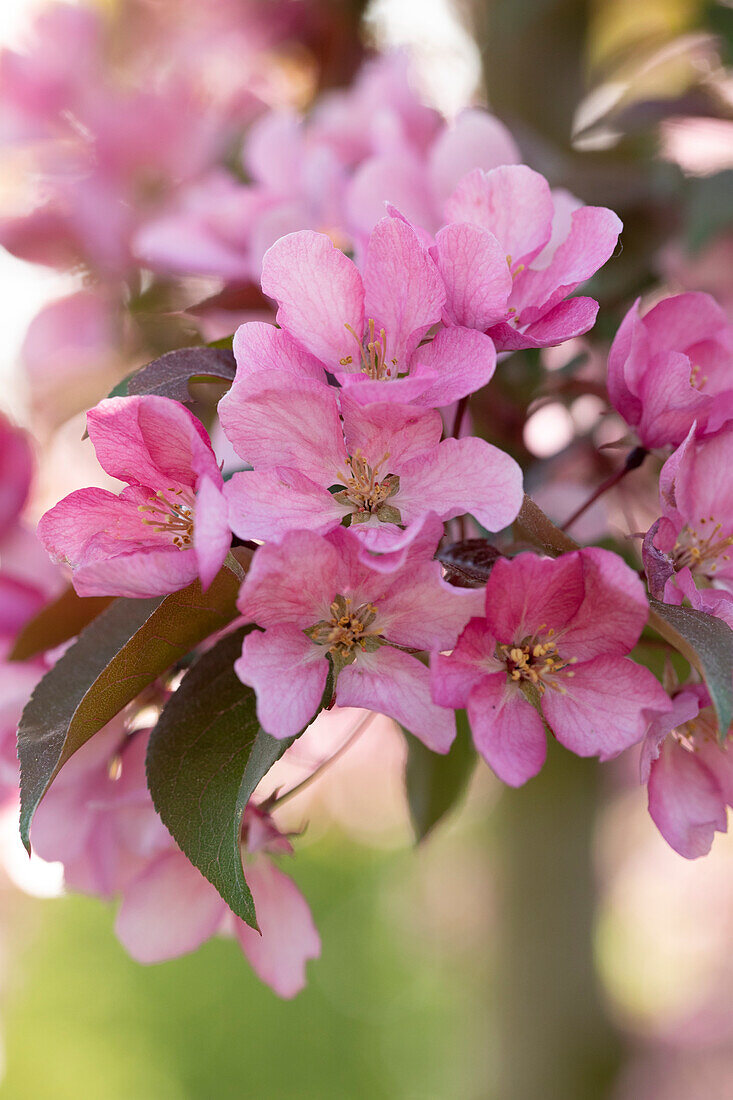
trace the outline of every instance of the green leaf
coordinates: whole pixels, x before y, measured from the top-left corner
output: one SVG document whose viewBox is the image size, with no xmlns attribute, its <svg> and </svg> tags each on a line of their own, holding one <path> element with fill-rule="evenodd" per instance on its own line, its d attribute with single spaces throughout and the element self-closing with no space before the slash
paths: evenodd
<svg viewBox="0 0 733 1100">
<path fill-rule="evenodd" d="M 227 568 L 223 568 L 205 594 L 198 581 L 162 599 L 117 599 L 93 621 L 39 683 L 24 710 L 18 732 L 18 751 L 21 773 L 21 836 L 28 851 L 31 820 L 38 804 L 63 764 L 143 689 L 209 635 L 224 628 L 235 616 L 239 579 Z"/>
<path fill-rule="evenodd" d="M 476 761 L 476 756 L 465 712 L 460 710 L 457 714 L 457 736 L 448 754 L 442 755 L 433 752 L 409 732 L 403 729 L 408 745 L 408 753 L 405 774 L 406 790 L 410 816 L 417 842 L 422 841 L 440 820 L 455 807 L 465 792 Z"/>
<path fill-rule="evenodd" d="M 721 619 L 696 609 L 665 604 L 650 597 L 649 624 L 696 668 L 705 682 L 718 718 L 721 742 L 725 740 L 733 717 L 733 630 Z"/>
<path fill-rule="evenodd" d="M 7 659 L 14 661 L 25 661 L 59 645 L 74 637 L 112 602 L 112 597 L 79 597 L 70 585 L 65 591 L 28 621 L 16 637 Z"/>
<path fill-rule="evenodd" d="M 167 397 L 185 404 L 192 400 L 188 384 L 193 381 L 222 381 L 232 383 L 237 367 L 230 347 L 197 346 L 178 349 L 169 352 L 132 373 L 118 383 L 110 393 L 108 397 L 144 395 L 150 394 Z"/>
<path fill-rule="evenodd" d="M 165 706 L 150 738 L 146 764 L 149 786 L 157 812 L 184 853 L 218 891 L 236 915 L 252 927 L 257 928 L 253 900 L 244 876 L 240 845 L 242 820 L 245 808 L 258 783 L 294 739 L 278 740 L 262 731 L 257 720 L 255 693 L 238 679 L 232 666 L 241 652 L 242 640 L 251 627 L 242 628 L 222 639 L 196 662 Z"/>
</svg>

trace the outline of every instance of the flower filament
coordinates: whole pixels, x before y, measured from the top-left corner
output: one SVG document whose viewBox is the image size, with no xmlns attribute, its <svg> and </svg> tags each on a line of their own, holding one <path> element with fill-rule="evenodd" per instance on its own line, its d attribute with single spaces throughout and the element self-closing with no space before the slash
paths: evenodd
<svg viewBox="0 0 733 1100">
<path fill-rule="evenodd" d="M 381 635 L 368 629 L 376 620 L 377 610 L 373 603 L 365 603 L 354 609 L 351 598 L 338 594 L 330 606 L 330 619 L 321 620 L 305 630 L 305 634 L 316 644 L 327 647 L 336 672 L 355 660 L 358 652 L 374 652 L 383 642 Z"/>
<path fill-rule="evenodd" d="M 175 489 L 171 487 L 165 491 L 159 490 L 154 496 L 150 497 L 147 504 L 138 506 L 140 512 L 149 514 L 150 518 L 142 518 L 142 523 L 161 533 L 172 535 L 172 543 L 182 550 L 190 548 L 193 540 L 194 516 L 194 499 L 191 493 L 183 489 Z"/>
<path fill-rule="evenodd" d="M 388 451 L 373 467 L 368 464 L 360 449 L 354 455 L 346 457 L 347 472 L 338 471 L 338 475 L 345 488 L 335 494 L 335 499 L 352 510 L 352 523 L 367 522 L 374 514 L 381 522 L 401 523 L 401 516 L 399 510 L 386 502 L 398 492 L 400 483 L 398 475 L 388 474 L 379 481 L 379 472 L 389 458 Z"/>
<path fill-rule="evenodd" d="M 559 655 L 556 644 L 552 637 L 555 632 L 553 628 L 548 629 L 544 642 L 539 640 L 540 631 L 547 629 L 544 623 L 533 636 L 522 639 L 519 643 L 497 645 L 497 658 L 505 664 L 510 680 L 517 683 L 524 681 L 534 685 L 542 695 L 548 687 L 565 695 L 568 689 L 556 681 L 555 677 L 560 676 L 571 677 L 575 674 L 568 668 L 577 662 L 577 657 L 565 660 Z"/>
<path fill-rule="evenodd" d="M 720 536 L 723 525 L 712 517 L 700 519 L 700 529 L 687 525 L 680 532 L 672 552 L 673 561 L 677 570 L 689 567 L 692 572 L 700 571 L 711 575 L 715 573 L 719 559 L 725 562 L 730 560 L 730 554 L 724 552 L 733 546 L 733 535 Z"/>
<path fill-rule="evenodd" d="M 345 327 L 355 340 L 359 349 L 360 369 L 370 380 L 389 380 L 397 374 L 397 358 L 387 359 L 386 340 L 386 332 L 382 327 L 377 334 L 374 319 L 369 317 L 367 331 L 362 340 L 349 323 L 345 323 Z M 353 363 L 353 357 L 349 355 L 341 358 L 339 363 L 343 366 L 347 366 Z"/>
</svg>

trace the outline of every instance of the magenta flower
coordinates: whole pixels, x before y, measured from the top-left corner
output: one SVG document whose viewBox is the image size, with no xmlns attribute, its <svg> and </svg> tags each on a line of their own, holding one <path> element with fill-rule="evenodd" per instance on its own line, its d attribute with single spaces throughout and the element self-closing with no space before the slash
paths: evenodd
<svg viewBox="0 0 733 1100">
<path fill-rule="evenodd" d="M 648 607 L 643 587 L 635 573 L 613 552 L 589 547 L 552 560 L 529 553 L 495 563 L 486 589 L 485 618 L 470 621 L 452 654 L 435 656 L 432 668 L 433 699 L 444 707 L 466 707 L 476 746 L 500 779 L 517 787 L 540 771 L 546 756 L 545 722 L 562 745 L 581 756 L 597 755 L 606 761 L 643 737 L 649 721 L 645 709 L 664 710 L 668 698 L 652 673 L 623 656 L 636 644 L 647 617 Z M 529 695 L 541 710 L 541 716 L 528 699 Z"/>
<path fill-rule="evenodd" d="M 275 371 L 240 377 L 219 404 L 220 421 L 236 452 L 255 469 L 234 475 L 225 488 L 232 528 L 241 538 L 277 539 L 293 528 L 310 529 L 324 535 L 348 517 L 357 534 L 366 538 L 375 549 L 389 547 L 404 526 L 410 528 L 432 511 L 443 521 L 470 512 L 490 531 L 499 531 L 515 519 L 522 501 L 522 475 L 519 466 L 505 453 L 476 437 L 440 441 L 443 423 L 438 411 L 393 404 L 360 405 L 349 395 L 317 381 L 293 378 L 271 361 Z"/>
<path fill-rule="evenodd" d="M 733 806 L 733 730 L 729 731 L 726 743 L 720 746 L 717 737 L 717 723 L 704 685 L 692 684 L 685 687 L 673 697 L 670 710 L 655 717 L 646 736 L 641 756 L 641 780 L 648 783 L 648 801 L 650 816 L 669 845 L 684 858 L 693 859 L 708 853 L 716 831 L 727 832 L 727 806 Z"/>
<path fill-rule="evenodd" d="M 428 669 L 413 653 L 449 648 L 477 607 L 477 592 L 452 588 L 442 580 L 440 565 L 432 559 L 443 528 L 435 517 L 430 517 L 399 563 L 371 562 L 353 533 L 339 528 L 324 538 L 308 531 L 289 532 L 279 545 L 269 544 L 258 550 L 241 589 L 238 605 L 243 617 L 263 628 L 245 637 L 242 655 L 234 666 L 239 678 L 256 690 L 258 719 L 265 730 L 280 739 L 297 733 L 313 718 L 323 695 L 330 665 L 334 669 L 338 705 L 374 710 L 400 721 L 435 751 L 446 753 L 455 735 L 455 716 L 431 702 Z"/>
<path fill-rule="evenodd" d="M 263 259 L 262 290 L 278 302 L 277 323 L 310 355 L 361 402 L 393 401 L 443 407 L 485 385 L 495 368 L 495 349 L 489 337 L 462 327 L 442 330 L 429 344 L 419 346 L 431 328 L 441 320 L 446 292 L 438 269 L 412 228 L 400 218 L 384 218 L 377 224 L 369 241 L 363 277 L 350 259 L 333 246 L 328 237 L 308 231 L 290 234 L 274 244 Z"/>
<path fill-rule="evenodd" d="M 136 597 L 160 595 L 181 589 L 198 577 L 207 588 L 225 559 L 231 540 L 220 470 L 203 426 L 182 404 L 159 396 L 108 398 L 87 414 L 88 431 L 101 466 L 110 475 L 128 483 L 119 495 L 100 488 L 81 489 L 69 495 L 42 517 L 37 530 L 40 540 L 55 560 L 67 562 L 73 570 L 73 584 L 80 595 L 118 595 Z"/>
<path fill-rule="evenodd" d="M 476 169 L 463 178 L 445 205 L 447 224 L 437 234 L 431 252 L 445 281 L 447 298 L 444 309 L 444 321 L 488 332 L 499 351 L 554 345 L 587 332 L 594 323 L 599 304 L 588 297 L 567 298 L 571 293 L 592 275 L 611 257 L 623 225 L 615 214 L 606 208 L 584 206 L 567 192 L 552 192 L 545 178 L 524 165 L 506 165 L 487 172 Z"/>
<path fill-rule="evenodd" d="M 698 433 L 718 430 L 733 414 L 733 327 L 710 294 L 686 293 L 665 299 L 641 318 L 638 299 L 624 319 L 613 342 L 608 361 L 608 390 L 613 405 L 628 424 L 634 428 L 642 445 L 648 448 L 680 444 L 696 421 Z"/>
<path fill-rule="evenodd" d="M 730 474 L 733 457 L 733 431 L 729 429 L 701 440 L 696 439 L 694 424 L 683 444 L 674 452 L 663 466 L 660 477 L 660 499 L 663 514 L 648 531 L 644 541 L 643 556 L 652 596 L 679 604 L 683 597 L 675 579 L 688 569 L 694 579 L 705 584 L 715 583 L 733 592 L 733 479 Z"/>
</svg>

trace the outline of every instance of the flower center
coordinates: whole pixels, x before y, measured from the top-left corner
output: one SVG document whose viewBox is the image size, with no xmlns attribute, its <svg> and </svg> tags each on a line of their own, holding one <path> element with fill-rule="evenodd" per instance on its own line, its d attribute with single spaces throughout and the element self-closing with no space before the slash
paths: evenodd
<svg viewBox="0 0 733 1100">
<path fill-rule="evenodd" d="M 702 390 L 708 381 L 708 375 L 701 375 L 701 368 L 699 364 L 694 364 L 691 369 L 690 378 L 689 380 L 692 387 L 697 389 Z"/>
<path fill-rule="evenodd" d="M 140 513 L 149 513 L 149 518 L 143 518 L 142 523 L 161 533 L 171 535 L 173 544 L 182 550 L 190 548 L 192 544 L 194 524 L 194 499 L 191 493 L 182 489 L 168 488 L 165 492 L 160 490 L 150 497 L 147 504 L 138 506 Z"/>
<path fill-rule="evenodd" d="M 557 676 L 573 677 L 574 673 L 568 668 L 577 662 L 577 657 L 565 661 L 558 653 L 556 644 L 551 637 L 555 632 L 550 628 L 544 641 L 540 641 L 537 634 L 530 638 L 526 638 L 517 644 L 497 645 L 497 658 L 505 663 L 509 678 L 515 682 L 526 681 L 536 686 L 542 695 L 548 687 L 565 695 L 567 689 L 555 680 Z M 546 629 L 543 625 L 540 630 Z"/>
<path fill-rule="evenodd" d="M 679 570 L 688 566 L 692 572 L 699 571 L 712 575 L 716 571 L 719 559 L 725 562 L 730 561 L 730 555 L 723 552 L 733 545 L 733 535 L 721 536 L 722 523 L 716 523 L 714 517 L 700 518 L 700 529 L 687 525 L 682 529 L 676 541 L 672 554 L 675 568 Z"/>
<path fill-rule="evenodd" d="M 401 516 L 399 510 L 386 502 L 398 492 L 400 483 L 398 475 L 388 474 L 379 481 L 380 468 L 390 459 L 388 451 L 373 468 L 366 461 L 361 451 L 357 450 L 353 456 L 347 456 L 346 460 L 347 472 L 338 471 L 338 475 L 345 488 L 335 494 L 335 499 L 352 510 L 352 523 L 366 523 L 373 514 L 382 522 L 401 523 Z"/>
<path fill-rule="evenodd" d="M 383 643 L 379 632 L 369 632 L 368 628 L 375 622 L 377 611 L 373 603 L 365 603 L 353 610 L 351 598 L 338 594 L 330 606 L 331 617 L 320 621 L 304 631 L 315 644 L 327 647 L 337 672 L 355 660 L 359 649 L 363 652 L 374 652 Z"/>
<path fill-rule="evenodd" d="M 375 322 L 371 317 L 368 321 L 367 332 L 362 339 L 349 323 L 344 326 L 356 341 L 359 351 L 360 370 L 373 380 L 388 380 L 397 376 L 397 358 L 387 360 L 386 333 L 382 327 L 377 335 L 375 328 Z M 340 359 L 340 364 L 345 367 L 353 363 L 353 356 L 349 355 Z"/>
</svg>

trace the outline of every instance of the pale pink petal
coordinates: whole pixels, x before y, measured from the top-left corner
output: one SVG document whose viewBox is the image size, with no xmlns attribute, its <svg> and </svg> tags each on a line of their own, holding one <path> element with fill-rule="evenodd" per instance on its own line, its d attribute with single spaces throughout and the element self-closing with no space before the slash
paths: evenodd
<svg viewBox="0 0 733 1100">
<path fill-rule="evenodd" d="M 491 339 L 481 332 L 456 326 L 440 330 L 432 341 L 416 351 L 410 373 L 410 379 L 420 380 L 423 370 L 431 383 L 412 399 L 421 406 L 443 407 L 482 388 L 492 378 L 496 364 L 496 350 Z"/>
<path fill-rule="evenodd" d="M 542 698 L 543 712 L 558 740 L 567 748 L 581 756 L 598 755 L 601 760 L 607 760 L 643 739 L 649 723 L 647 711 L 656 710 L 662 712 L 670 707 L 668 696 L 651 672 L 629 659 L 615 656 L 601 656 L 574 666 L 572 678 L 560 675 L 557 679 L 567 694 L 547 689 Z"/>
<path fill-rule="evenodd" d="M 263 259 L 262 290 L 278 302 L 277 321 L 309 352 L 331 369 L 337 369 L 340 360 L 355 355 L 355 340 L 345 326 L 349 325 L 360 338 L 364 330 L 364 291 L 361 278 L 355 266 L 325 235 L 307 230 L 281 237 L 268 251 Z"/>
<path fill-rule="evenodd" d="M 102 530 L 118 541 L 119 552 L 138 547 L 153 540 L 160 541 L 143 522 L 143 517 L 137 501 L 123 498 L 102 488 L 85 488 L 71 493 L 42 516 L 37 527 L 38 537 L 49 554 L 57 561 L 65 561 L 74 566 L 85 560 L 88 542 Z"/>
<path fill-rule="evenodd" d="M 402 156 L 378 156 L 367 159 L 355 172 L 348 186 L 346 201 L 348 223 L 352 230 L 366 238 L 377 223 L 385 214 L 385 202 L 390 203 L 401 211 L 408 222 L 433 230 L 436 215 L 422 163 L 406 151 Z"/>
<path fill-rule="evenodd" d="M 353 390 L 341 392 L 340 401 L 344 424 L 344 434 L 349 453 L 353 456 L 359 449 L 372 467 L 379 462 L 381 475 L 400 468 L 405 462 L 435 447 L 439 442 L 442 432 L 441 416 L 435 410 L 402 405 L 394 403 L 380 403 L 364 405 L 353 399 Z M 389 455 L 387 462 L 381 463 L 385 453 Z"/>
<path fill-rule="evenodd" d="M 338 481 L 337 472 L 344 467 L 346 453 L 338 409 L 336 390 L 324 383 L 306 379 L 298 380 L 286 374 L 273 378 L 271 372 L 262 372 L 235 383 L 218 405 L 221 426 L 238 454 L 257 469 L 279 466 L 295 468 L 314 481 L 327 487 Z"/>
<path fill-rule="evenodd" d="M 178 402 L 164 397 L 147 395 L 105 399 L 87 414 L 88 431 L 101 466 L 112 476 L 129 483 L 165 489 L 169 486 L 195 486 L 197 476 L 208 476 L 216 483 L 220 483 L 220 472 L 203 425 L 191 412 Z"/>
<path fill-rule="evenodd" d="M 594 326 L 599 307 L 595 300 L 587 297 L 576 297 L 562 301 L 540 319 L 524 327 L 516 328 L 504 322 L 492 326 L 489 332 L 499 351 L 508 351 L 555 346 L 577 336 L 585 334 Z"/>
<path fill-rule="evenodd" d="M 32 453 L 27 435 L 19 429 L 14 428 L 8 420 L 0 414 L 0 536 L 17 519 L 23 507 L 30 488 L 32 472 Z"/>
<path fill-rule="evenodd" d="M 81 564 L 73 573 L 73 585 L 78 595 L 83 596 L 113 595 L 134 598 L 142 598 L 165 595 L 183 588 L 194 581 L 199 573 L 199 565 L 195 549 L 181 550 L 174 546 L 167 549 L 148 549 L 102 558 Z"/>
<path fill-rule="evenodd" d="M 727 832 L 727 817 L 725 803 L 718 781 L 704 764 L 672 738 L 668 738 L 658 759 L 652 764 L 648 787 L 650 816 L 666 841 L 679 854 L 688 859 L 694 859 L 709 853 L 716 831 Z"/>
<path fill-rule="evenodd" d="M 432 145 L 429 156 L 429 172 L 436 200 L 441 204 L 451 195 L 460 180 L 472 170 L 478 168 L 487 171 L 502 165 L 515 164 L 521 162 L 521 154 L 509 130 L 495 117 L 483 109 L 469 108 L 459 114 L 452 126 L 445 127 Z"/>
<path fill-rule="evenodd" d="M 248 571 L 238 599 L 238 608 L 246 620 L 264 626 L 294 623 L 303 630 L 326 617 L 332 601 L 348 582 L 342 563 L 342 557 L 331 542 L 309 531 L 289 532 L 279 545 L 269 544 L 257 551 Z"/>
<path fill-rule="evenodd" d="M 546 759 L 546 736 L 542 720 L 530 703 L 524 698 L 516 685 L 508 684 L 504 672 L 485 677 L 471 690 L 467 706 L 467 712 L 476 749 L 502 781 L 514 787 L 520 786 L 539 773 Z"/>
<path fill-rule="evenodd" d="M 523 496 L 521 467 L 508 455 L 480 438 L 468 437 L 460 440 L 447 439 L 426 453 L 411 460 L 400 471 L 400 489 L 394 500 L 401 513 L 404 522 L 408 523 L 426 510 L 434 511 L 443 521 L 469 512 L 488 530 L 499 531 L 514 521 L 521 505 Z"/>
<path fill-rule="evenodd" d="M 216 890 L 186 858 L 182 853 L 175 851 L 158 858 L 127 887 L 115 923 L 115 933 L 128 952 L 138 963 L 149 964 L 174 958 L 194 950 L 216 933 L 227 908 Z"/>
<path fill-rule="evenodd" d="M 445 322 L 483 331 L 505 317 L 513 284 L 511 273 L 504 250 L 494 235 L 481 227 L 466 223 L 452 223 L 438 232 L 432 253 L 446 287 L 447 297 L 444 312 Z"/>
<path fill-rule="evenodd" d="M 302 119 L 291 109 L 279 108 L 263 113 L 250 127 L 244 144 L 242 158 L 246 169 L 251 177 L 276 192 L 287 194 L 296 189 L 303 156 Z"/>
<path fill-rule="evenodd" d="M 224 493 L 229 505 L 229 522 L 234 533 L 244 539 L 279 540 L 290 530 L 308 530 L 323 535 L 338 524 L 346 513 L 346 509 L 338 504 L 331 493 L 296 470 L 280 468 L 269 470 L 247 471 L 234 474 L 225 486 Z"/>
<path fill-rule="evenodd" d="M 244 323 L 236 330 L 233 340 L 233 350 L 237 364 L 237 378 L 267 370 L 286 372 L 300 378 L 311 378 L 317 381 L 324 381 L 324 376 L 322 364 L 302 348 L 285 330 L 264 322 L 253 322 Z"/>
<path fill-rule="evenodd" d="M 268 628 L 265 632 L 253 631 L 244 638 L 242 655 L 233 666 L 240 680 L 254 689 L 257 697 L 257 717 L 263 729 L 276 738 L 286 738 L 300 733 L 315 715 L 324 692 L 328 671 L 325 648 L 314 644 L 303 632 L 295 627 L 287 625 Z"/>
<path fill-rule="evenodd" d="M 413 656 L 388 646 L 383 646 L 373 653 L 360 653 L 355 663 L 348 666 L 340 673 L 337 684 L 337 701 L 340 706 L 371 709 L 395 719 L 435 752 L 447 753 L 455 737 L 455 716 L 452 711 L 437 706 L 430 697 L 430 671 Z"/>
<path fill-rule="evenodd" d="M 511 258 L 512 270 L 522 263 L 529 263 L 550 240 L 554 206 L 548 182 L 540 175 L 524 165 L 509 165 L 486 172 L 475 169 L 462 179 L 446 204 L 446 217 L 453 222 L 469 222 L 490 231 L 497 239 L 504 251 L 504 255 Z"/>
<path fill-rule="evenodd" d="M 220 486 L 211 481 L 208 477 L 202 477 L 196 496 L 195 518 L 193 536 L 193 545 L 198 565 L 198 572 L 204 591 L 209 587 L 222 566 L 231 544 L 231 531 L 229 526 L 227 502 Z"/>
<path fill-rule="evenodd" d="M 570 231 L 567 237 L 557 248 L 548 265 L 541 270 L 527 269 L 517 277 L 510 304 L 516 308 L 523 323 L 538 320 L 597 271 L 614 253 L 622 227 L 620 219 L 612 211 L 602 207 L 581 206 L 572 213 Z"/>
<path fill-rule="evenodd" d="M 235 932 L 243 951 L 256 974 L 282 998 L 291 998 L 303 989 L 306 983 L 306 961 L 320 957 L 321 943 L 308 904 L 291 879 L 264 857 L 245 867 L 245 873 L 254 901 L 261 935 L 240 920 L 235 922 Z"/>
<path fill-rule="evenodd" d="M 370 238 L 364 272 L 365 314 L 374 320 L 377 334 L 383 327 L 386 333 L 387 361 L 397 360 L 398 369 L 404 370 L 413 352 L 429 328 L 440 320 L 445 297 L 445 288 L 434 262 L 412 228 L 400 219 L 385 217 L 378 222 Z"/>
</svg>

